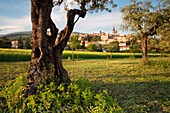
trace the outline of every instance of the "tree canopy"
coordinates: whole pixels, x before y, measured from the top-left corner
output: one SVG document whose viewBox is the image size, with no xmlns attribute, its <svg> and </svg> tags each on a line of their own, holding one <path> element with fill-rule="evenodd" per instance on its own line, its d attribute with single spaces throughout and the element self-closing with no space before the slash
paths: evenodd
<svg viewBox="0 0 170 113">
<path fill-rule="evenodd" d="M 64 4 L 66 9 L 67 9 L 67 6 L 72 5 L 70 6 L 75 6 L 82 10 L 83 8 L 83 10 L 85 9 L 87 11 L 92 12 L 105 11 L 103 10 L 111 12 L 112 8 L 113 8 L 117 5 L 114 4 L 114 0 L 74 0 L 70 2 L 69 0 L 53 0 L 54 6 L 57 5 L 61 5 L 62 3 Z"/>
<path fill-rule="evenodd" d="M 72 59 L 74 62 L 74 50 L 78 49 L 78 48 L 80 45 L 80 43 L 78 39 L 78 35 L 74 34 L 76 35 L 71 35 L 69 41 L 70 44 L 69 45 L 72 51 Z"/>
<path fill-rule="evenodd" d="M 112 52 L 118 52 L 119 50 L 119 42 L 117 41 L 113 41 L 115 42 L 110 42 L 110 43 L 106 45 L 107 51 L 111 53 L 110 58 L 111 60 L 112 58 Z"/>
<path fill-rule="evenodd" d="M 128 5 L 121 9 L 121 11 L 123 14 L 123 20 L 122 29 L 127 30 L 129 30 L 133 32 L 138 33 L 141 35 L 142 39 L 142 52 L 143 62 L 144 64 L 147 60 L 147 40 L 148 36 L 152 36 L 159 33 L 158 30 L 159 30 L 165 26 L 169 25 L 170 21 L 170 14 L 169 16 L 170 10 L 170 2 L 167 0 L 159 0 L 155 1 L 147 0 L 142 1 L 140 0 L 131 0 L 131 4 Z"/>
<path fill-rule="evenodd" d="M 75 50 L 76 49 L 80 46 L 80 43 L 78 39 L 78 35 L 71 35 L 70 38 L 69 43 L 71 44 L 69 44 L 71 49 Z"/>
<path fill-rule="evenodd" d="M 141 33 L 146 33 L 149 35 L 154 35 L 158 27 L 160 27 L 167 24 L 170 20 L 169 21 L 170 15 L 169 17 L 170 9 L 170 5 L 169 1 L 165 0 L 161 0 L 156 2 L 157 3 L 152 3 L 152 1 L 144 0 L 145 1 L 135 0 L 131 0 L 131 4 L 126 6 L 125 7 L 121 9 L 121 11 L 123 14 L 123 22 L 122 27 L 124 30 L 128 30 Z"/>
</svg>

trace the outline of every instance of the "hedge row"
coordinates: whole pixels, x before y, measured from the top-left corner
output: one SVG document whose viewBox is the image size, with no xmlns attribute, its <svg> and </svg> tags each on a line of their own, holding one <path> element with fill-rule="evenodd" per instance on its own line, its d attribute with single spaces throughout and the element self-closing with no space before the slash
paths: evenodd
<svg viewBox="0 0 170 113">
<path fill-rule="evenodd" d="M 30 61 L 31 57 L 31 52 L 30 50 L 26 50 L 12 49 L 0 49 L 0 62 L 6 62 L 10 61 L 8 62 L 15 61 Z M 74 54 L 74 58 L 77 59 L 109 59 L 110 57 L 110 53 L 98 52 L 87 52 L 79 51 L 75 51 Z M 132 56 L 132 54 L 130 53 L 113 53 L 112 56 L 113 60 L 115 58 L 131 58 Z M 64 51 L 63 54 L 63 59 L 72 59 L 72 52 L 70 51 Z M 142 57 L 141 53 L 137 53 L 133 56 L 136 58 L 140 58 Z M 161 55 L 158 54 L 149 54 L 149 57 L 157 57 Z"/>
</svg>

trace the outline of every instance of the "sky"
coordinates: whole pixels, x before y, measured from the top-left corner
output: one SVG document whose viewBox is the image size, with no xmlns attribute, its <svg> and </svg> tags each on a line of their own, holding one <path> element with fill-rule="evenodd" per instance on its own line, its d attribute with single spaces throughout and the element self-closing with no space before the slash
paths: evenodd
<svg viewBox="0 0 170 113">
<path fill-rule="evenodd" d="M 0 35 L 9 34 L 9 33 L 27 31 L 31 31 L 31 20 L 30 11 L 31 9 L 30 0 L 0 0 Z M 113 9 L 114 10 L 110 13 L 105 11 L 104 12 L 94 13 L 87 13 L 86 17 L 84 18 L 80 18 L 78 22 L 76 24 L 73 31 L 75 32 L 90 33 L 99 33 L 99 31 L 102 31 L 110 34 L 114 26 L 118 32 L 118 33 L 122 34 L 126 34 L 128 32 L 124 31 L 124 33 L 120 28 L 121 23 L 122 21 L 121 17 L 120 8 L 124 7 L 125 5 L 129 4 L 129 0 L 116 0 L 114 1 L 117 5 L 117 7 Z M 62 7 L 54 7 L 51 16 L 57 27 L 58 28 L 61 30 L 63 29 L 66 23 L 66 14 Z"/>
</svg>

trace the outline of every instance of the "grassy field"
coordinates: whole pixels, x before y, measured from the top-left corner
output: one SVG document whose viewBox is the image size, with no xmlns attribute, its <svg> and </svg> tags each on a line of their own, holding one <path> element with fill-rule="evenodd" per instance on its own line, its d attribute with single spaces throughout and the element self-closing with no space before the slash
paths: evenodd
<svg viewBox="0 0 170 113">
<path fill-rule="evenodd" d="M 19 61 L 30 61 L 30 58 L 31 50 L 15 49 L 1 49 L 0 47 L 0 62 L 4 62 Z M 74 54 L 74 58 L 77 59 L 109 59 L 110 57 L 110 53 L 106 52 L 96 52 L 80 51 L 75 51 Z M 130 53 L 113 53 L 112 56 L 113 59 L 122 58 L 131 58 L 132 54 Z M 72 51 L 69 51 L 67 50 L 63 52 L 63 59 L 71 59 L 72 55 Z M 142 56 L 142 54 L 140 53 L 135 53 L 134 57 L 137 58 L 141 58 Z M 152 57 L 158 57 L 161 55 L 159 54 L 150 54 L 147 56 Z"/>
<path fill-rule="evenodd" d="M 20 61 L 30 61 L 30 57 L 31 51 L 29 50 L 15 49 L 1 49 L 0 47 L 0 62 L 5 62 Z"/>
<path fill-rule="evenodd" d="M 64 66 L 68 72 L 71 79 L 73 83 L 80 85 L 82 87 L 88 86 L 92 87 L 95 92 L 102 92 L 103 90 L 107 90 L 110 96 L 117 99 L 117 103 L 121 106 L 126 113 L 145 113 L 143 112 L 155 113 L 170 112 L 170 62 L 168 58 L 150 58 L 147 65 L 141 65 L 141 59 L 123 59 L 105 60 L 99 59 L 101 60 L 76 60 L 78 61 L 64 60 L 63 62 Z M 14 79 L 21 74 L 26 76 L 29 62 L 1 62 L 0 65 L 0 86 L 2 90 L 6 84 L 10 79 Z"/>
</svg>

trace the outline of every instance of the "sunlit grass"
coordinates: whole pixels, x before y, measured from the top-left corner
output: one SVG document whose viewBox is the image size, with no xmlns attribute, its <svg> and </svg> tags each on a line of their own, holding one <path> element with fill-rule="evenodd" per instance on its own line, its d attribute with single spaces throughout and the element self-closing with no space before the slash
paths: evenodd
<svg viewBox="0 0 170 113">
<path fill-rule="evenodd" d="M 65 61 L 64 64 L 70 75 L 73 81 L 75 81 L 79 79 L 86 79 L 92 82 L 96 90 L 96 91 L 100 91 L 106 88 L 109 92 L 109 94 L 118 99 L 118 103 L 128 112 L 132 112 L 137 113 L 135 112 L 150 111 L 158 111 L 162 109 L 165 109 L 170 107 L 170 105 L 166 105 L 166 107 L 163 107 L 166 102 L 170 102 L 170 67 L 170 63 L 167 58 L 161 59 L 163 58 L 151 58 L 150 61 L 157 62 L 150 65 L 142 65 L 141 60 L 142 59 L 128 60 L 130 59 L 114 60 L 91 60 L 71 62 L 72 61 Z M 153 107 L 156 106 L 155 108 Z"/>
<path fill-rule="evenodd" d="M 15 49 L 1 49 L 0 47 L 0 60 L 1 62 L 20 61 L 30 61 L 31 57 L 31 50 Z M 110 57 L 110 53 L 106 52 L 97 52 L 81 51 L 75 51 L 74 54 L 74 58 L 78 60 L 85 59 L 109 59 Z M 130 53 L 112 53 L 112 58 L 114 59 L 131 58 L 132 56 L 132 54 Z M 65 50 L 63 53 L 62 58 L 65 59 L 71 59 L 72 55 L 72 51 Z M 137 58 L 141 58 L 142 56 L 142 54 L 140 53 L 135 53 L 134 57 Z M 161 55 L 157 54 L 149 54 L 149 57 L 158 57 Z"/>
<path fill-rule="evenodd" d="M 85 81 L 85 86 L 88 86 L 89 83 L 91 87 L 93 87 L 96 92 L 100 92 L 103 90 L 107 90 L 112 97 L 117 99 L 119 105 L 127 112 L 135 112 L 133 113 L 140 112 L 138 113 L 145 112 L 156 112 L 161 111 L 161 112 L 165 111 L 170 108 L 170 93 L 170 62 L 168 58 L 150 58 L 148 64 L 142 66 L 141 59 L 125 59 L 103 60 L 78 60 L 74 61 L 68 60 L 63 60 L 63 64 L 68 72 L 72 82 L 78 83 L 84 81 Z M 29 62 L 14 62 L 16 63 L 8 62 L 0 62 L 0 76 L 1 88 L 2 90 L 8 80 L 13 79 L 19 75 L 23 73 L 26 75 L 29 64 Z"/>
</svg>

